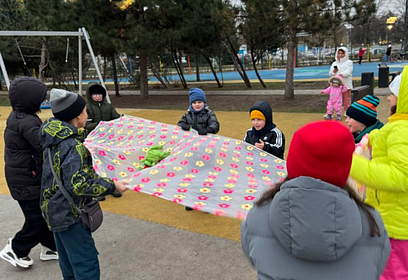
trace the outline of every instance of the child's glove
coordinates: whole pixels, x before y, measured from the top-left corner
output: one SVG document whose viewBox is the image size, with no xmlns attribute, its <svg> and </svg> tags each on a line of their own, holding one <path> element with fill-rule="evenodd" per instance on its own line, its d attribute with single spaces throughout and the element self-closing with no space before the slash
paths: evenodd
<svg viewBox="0 0 408 280">
<path fill-rule="evenodd" d="M 203 128 L 199 128 L 198 130 L 198 134 L 201 135 L 207 135 L 208 131 L 207 133 L 207 129 Z"/>
<path fill-rule="evenodd" d="M 190 125 L 189 125 L 186 123 L 182 123 L 181 126 L 182 130 L 187 131 L 191 130 L 190 129 Z"/>
</svg>

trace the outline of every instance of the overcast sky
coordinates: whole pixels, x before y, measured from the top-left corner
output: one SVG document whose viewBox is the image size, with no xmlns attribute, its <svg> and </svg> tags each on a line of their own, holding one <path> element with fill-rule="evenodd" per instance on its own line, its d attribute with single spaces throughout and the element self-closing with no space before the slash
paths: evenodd
<svg viewBox="0 0 408 280">
<path fill-rule="evenodd" d="M 395 13 L 397 12 L 398 14 L 398 10 L 401 10 L 400 6 L 404 7 L 406 1 L 408 1 L 408 0 L 377 0 L 378 6 L 378 14 L 385 14 L 390 11 Z M 239 0 L 231 0 L 232 5 L 234 6 L 241 5 L 241 1 Z"/>
</svg>

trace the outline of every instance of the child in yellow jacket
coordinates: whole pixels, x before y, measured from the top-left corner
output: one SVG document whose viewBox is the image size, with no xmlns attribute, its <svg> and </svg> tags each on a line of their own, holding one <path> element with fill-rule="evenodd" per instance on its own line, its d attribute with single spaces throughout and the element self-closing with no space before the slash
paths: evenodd
<svg viewBox="0 0 408 280">
<path fill-rule="evenodd" d="M 372 148 L 372 159 L 370 160 L 360 155 L 354 155 L 350 175 L 354 179 L 362 184 L 366 185 L 366 203 L 371 205 L 380 212 L 389 235 L 392 249 L 387 266 L 380 279 L 385 280 L 408 279 L 408 264 L 407 260 L 408 252 L 408 143 L 408 69 L 406 65 L 402 74 L 395 83 L 390 85 L 390 88 L 393 93 L 388 98 L 391 108 L 396 105 L 396 113 L 389 117 L 389 121 L 383 128 L 374 130 L 369 135 L 369 144 Z M 400 78 L 401 83 L 399 87 L 396 84 Z"/>
</svg>

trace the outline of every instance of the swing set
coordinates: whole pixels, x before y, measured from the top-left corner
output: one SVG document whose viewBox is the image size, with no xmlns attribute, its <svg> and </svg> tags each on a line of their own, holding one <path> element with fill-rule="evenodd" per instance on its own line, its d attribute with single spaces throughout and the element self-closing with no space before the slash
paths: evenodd
<svg viewBox="0 0 408 280">
<path fill-rule="evenodd" d="M 84 27 L 78 29 L 78 32 L 72 31 L 0 31 L 0 37 L 6 37 L 4 36 L 13 37 L 21 36 L 54 37 L 67 37 L 67 46 L 65 62 L 68 62 L 69 42 L 69 37 L 78 37 L 78 81 L 79 79 L 78 88 L 78 93 L 82 95 L 82 40 L 85 40 L 95 68 L 101 85 L 107 90 L 99 68 L 97 62 L 90 40 L 90 36 Z M 0 65 L 2 73 L 8 89 L 10 88 L 10 82 L 0 49 Z M 25 61 L 24 56 L 18 43 L 15 39 L 18 50 L 23 61 L 24 65 L 30 73 Z M 107 102 L 111 103 L 110 99 L 107 93 L 106 98 Z"/>
</svg>

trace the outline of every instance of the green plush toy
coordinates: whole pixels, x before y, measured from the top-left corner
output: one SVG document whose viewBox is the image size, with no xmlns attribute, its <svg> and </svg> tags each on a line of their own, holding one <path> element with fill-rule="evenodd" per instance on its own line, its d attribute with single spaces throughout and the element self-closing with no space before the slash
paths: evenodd
<svg viewBox="0 0 408 280">
<path fill-rule="evenodd" d="M 144 168 L 151 167 L 155 165 L 159 162 L 171 154 L 168 152 L 163 151 L 163 146 L 161 145 L 155 145 L 157 146 L 153 146 L 147 151 L 145 159 L 141 160 L 141 162 L 144 166 Z"/>
</svg>

